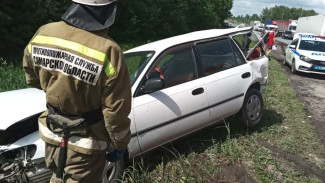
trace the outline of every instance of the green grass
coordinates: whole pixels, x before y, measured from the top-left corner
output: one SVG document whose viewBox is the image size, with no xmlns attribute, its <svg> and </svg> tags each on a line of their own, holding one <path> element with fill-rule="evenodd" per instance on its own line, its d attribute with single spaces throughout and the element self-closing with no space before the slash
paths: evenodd
<svg viewBox="0 0 325 183">
<path fill-rule="evenodd" d="M 23 72 L 22 66 L 14 66 L 13 64 L 9 63 L 8 63 L 0 57 L 0 92 L 8 91 L 13 90 L 25 88 L 27 87 L 26 82 L 24 75 L 24 70 Z"/>
</svg>

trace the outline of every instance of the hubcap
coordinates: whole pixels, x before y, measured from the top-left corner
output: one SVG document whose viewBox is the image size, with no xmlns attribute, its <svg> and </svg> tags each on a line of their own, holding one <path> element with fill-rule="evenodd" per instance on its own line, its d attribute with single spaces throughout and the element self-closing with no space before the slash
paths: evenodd
<svg viewBox="0 0 325 183">
<path fill-rule="evenodd" d="M 106 161 L 105 167 L 103 173 L 103 183 L 108 183 L 112 181 L 114 176 L 116 172 L 116 168 L 115 163 L 110 162 Z"/>
<path fill-rule="evenodd" d="M 256 120 L 259 116 L 261 112 L 261 102 L 258 96 L 257 95 L 253 95 L 247 100 L 246 109 L 247 115 L 249 119 L 254 120 Z"/>
</svg>

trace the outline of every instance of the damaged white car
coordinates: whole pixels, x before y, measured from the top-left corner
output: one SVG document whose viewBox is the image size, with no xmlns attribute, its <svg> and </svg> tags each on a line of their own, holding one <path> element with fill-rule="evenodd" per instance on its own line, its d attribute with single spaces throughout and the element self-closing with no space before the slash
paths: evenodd
<svg viewBox="0 0 325 183">
<path fill-rule="evenodd" d="M 259 35 L 254 32 L 249 28 L 234 28 L 230 29 L 217 29 L 194 32 L 154 42 L 124 52 L 129 70 L 132 84 L 132 109 L 130 114 L 132 137 L 128 147 L 128 153 L 116 163 L 107 163 L 103 175 L 103 182 L 109 182 L 120 177 L 124 166 L 128 159 L 135 157 L 147 151 L 215 123 L 228 116 L 236 114 L 240 115 L 244 125 L 251 127 L 259 123 L 263 112 L 263 101 L 262 94 L 266 87 L 268 76 L 268 59 L 265 55 L 263 43 Z M 44 157 L 44 144 L 38 137 L 37 118 L 41 112 L 45 110 L 45 95 L 42 91 L 35 89 L 24 89 L 20 90 L 0 93 L 1 126 L 0 137 L 0 182 L 47 182 L 52 174 L 45 168 Z"/>
<path fill-rule="evenodd" d="M 23 182 L 49 182 L 49 179 L 52 173 L 46 167 L 44 159 L 45 151 L 45 144 L 40 138 L 38 132 L 38 117 L 46 108 L 45 94 L 43 91 L 36 89 L 24 89 L 13 91 L 0 93 L 0 106 L 1 116 L 0 123 L 1 121 L 0 131 L 0 183 Z"/>
</svg>

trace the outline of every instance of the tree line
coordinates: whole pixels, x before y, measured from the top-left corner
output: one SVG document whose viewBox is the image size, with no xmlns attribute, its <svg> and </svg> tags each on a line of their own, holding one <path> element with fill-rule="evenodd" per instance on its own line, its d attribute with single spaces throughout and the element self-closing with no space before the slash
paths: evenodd
<svg viewBox="0 0 325 183">
<path fill-rule="evenodd" d="M 312 16 L 319 14 L 313 10 L 307 10 L 300 8 L 290 8 L 286 6 L 276 6 L 271 8 L 267 8 L 267 7 L 263 9 L 260 15 L 255 14 L 251 15 L 246 14 L 245 16 L 241 15 L 234 17 L 231 18 L 237 21 L 237 22 L 249 24 L 251 22 L 249 21 L 254 21 L 258 20 L 259 21 L 264 22 L 267 20 L 290 20 L 290 19 L 294 20 L 298 20 L 299 17 Z"/>
<path fill-rule="evenodd" d="M 142 42 L 152 41 L 176 35 L 198 30 L 216 28 L 220 28 L 225 26 L 223 21 L 231 16 L 230 10 L 232 9 L 233 0 L 174 0 L 143 0 L 139 1 L 127 0 L 120 0 L 118 3 L 118 8 L 116 20 L 114 24 L 109 30 L 109 35 L 119 43 Z M 56 21 L 60 21 L 63 14 L 71 4 L 71 0 L 24 0 L 20 1 L 4 0 L 0 0 L 0 57 L 9 60 L 14 60 L 21 61 L 23 50 L 39 27 L 44 24 Z"/>
</svg>

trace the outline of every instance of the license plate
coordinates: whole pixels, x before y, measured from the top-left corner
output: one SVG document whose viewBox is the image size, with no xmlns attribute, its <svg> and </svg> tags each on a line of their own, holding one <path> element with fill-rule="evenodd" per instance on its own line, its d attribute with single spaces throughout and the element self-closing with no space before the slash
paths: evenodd
<svg viewBox="0 0 325 183">
<path fill-rule="evenodd" d="M 323 66 L 314 66 L 314 69 L 317 70 L 325 70 L 325 67 Z"/>
</svg>

